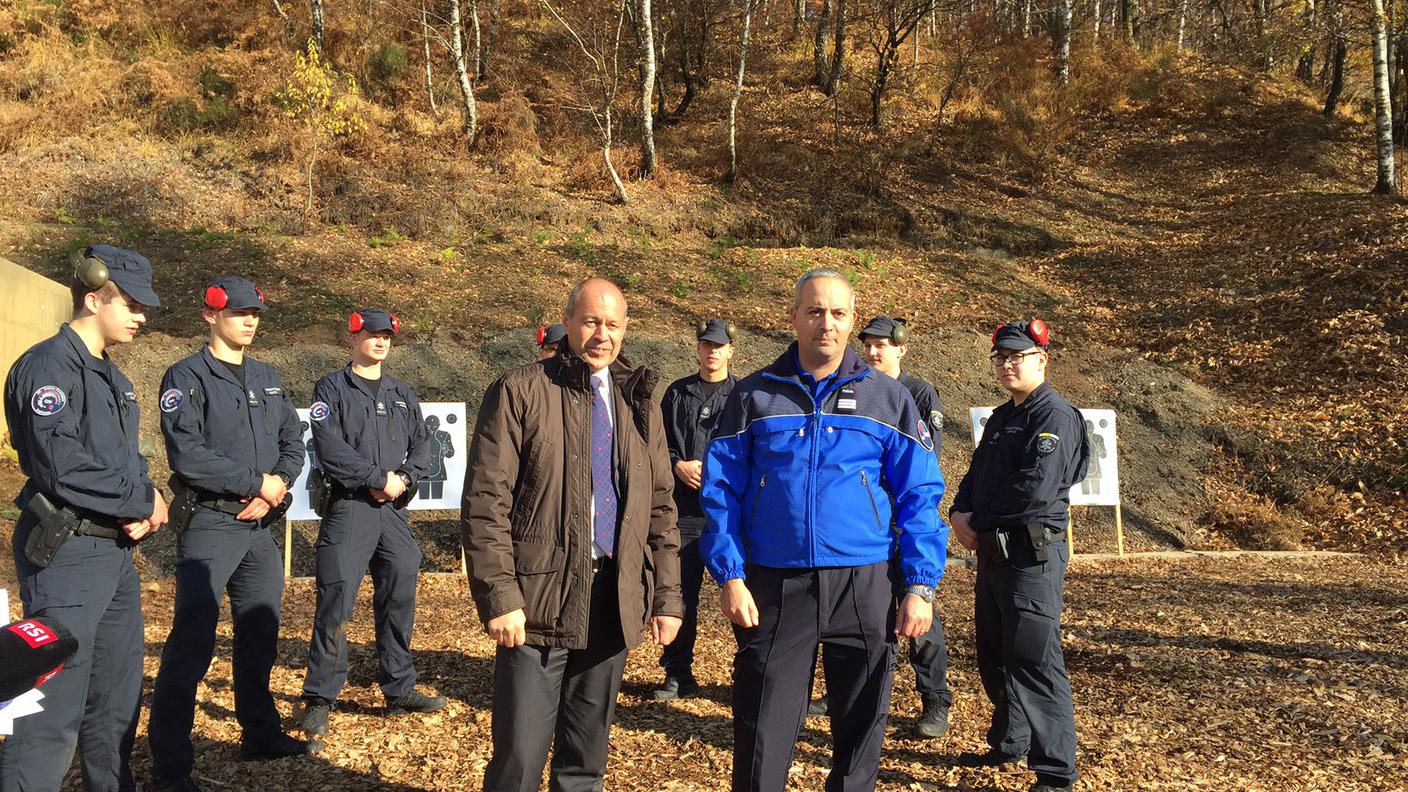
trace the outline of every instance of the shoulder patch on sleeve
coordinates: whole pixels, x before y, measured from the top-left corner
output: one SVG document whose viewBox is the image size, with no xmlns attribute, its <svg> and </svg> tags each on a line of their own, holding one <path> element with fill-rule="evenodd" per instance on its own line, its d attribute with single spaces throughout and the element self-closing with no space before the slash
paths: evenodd
<svg viewBox="0 0 1408 792">
<path fill-rule="evenodd" d="M 921 418 L 916 421 L 918 432 L 918 438 L 922 446 L 927 450 L 932 451 L 934 447 L 932 436 L 925 421 Z"/>
<path fill-rule="evenodd" d="M 46 417 L 55 415 L 63 410 L 67 403 L 67 397 L 64 391 L 56 385 L 46 385 L 36 389 L 31 398 L 31 409 L 37 415 Z"/>
<path fill-rule="evenodd" d="M 326 402 L 320 401 L 316 401 L 311 406 L 309 412 L 309 416 L 312 420 L 321 422 L 327 419 L 330 414 L 330 407 Z"/>
<path fill-rule="evenodd" d="M 1048 454 L 1054 451 L 1058 444 L 1060 439 L 1058 435 L 1051 433 L 1044 432 L 1037 435 L 1036 450 L 1041 454 Z"/>
<path fill-rule="evenodd" d="M 179 388 L 171 388 L 162 393 L 159 402 L 160 409 L 164 413 L 170 413 L 174 412 L 180 408 L 184 402 L 184 394 Z"/>
<path fill-rule="evenodd" d="M 936 431 L 943 427 L 943 415 L 941 411 L 937 410 L 932 410 L 929 415 L 929 421 L 932 428 Z"/>
</svg>

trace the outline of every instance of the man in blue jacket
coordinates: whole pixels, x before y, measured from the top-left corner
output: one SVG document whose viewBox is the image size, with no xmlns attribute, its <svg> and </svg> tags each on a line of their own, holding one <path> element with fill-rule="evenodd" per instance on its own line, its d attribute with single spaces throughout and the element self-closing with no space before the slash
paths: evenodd
<svg viewBox="0 0 1408 792">
<path fill-rule="evenodd" d="M 211 329 L 209 343 L 169 368 L 163 379 L 159 403 L 163 436 L 178 498 L 195 502 L 177 528 L 176 607 L 155 682 L 148 728 L 156 790 L 187 792 L 200 789 L 192 777 L 195 755 L 191 737 L 198 686 L 211 665 L 222 597 L 228 592 L 234 633 L 233 678 L 236 717 L 242 729 L 241 754 L 243 759 L 271 759 L 308 753 L 308 743 L 285 734 L 268 684 L 276 657 L 284 580 L 280 553 L 268 529 L 286 510 L 287 487 L 301 472 L 305 451 L 298 415 L 275 369 L 245 353 L 255 338 L 266 303 L 260 290 L 243 277 L 221 277 L 208 284 L 201 316 Z"/>
<path fill-rule="evenodd" d="M 947 529 L 936 513 L 944 489 L 928 427 L 902 384 L 871 369 L 847 345 L 855 319 L 855 296 L 844 274 L 815 269 L 797 281 L 790 317 L 798 340 L 773 364 L 741 381 L 730 398 L 705 459 L 701 502 L 709 523 L 699 543 L 708 571 L 721 586 L 721 609 L 734 624 L 739 650 L 735 657 L 733 706 L 735 739 L 732 787 L 736 792 L 785 789 L 797 737 L 805 716 L 813 658 L 820 645 L 829 698 L 834 753 L 827 790 L 873 790 L 888 711 L 897 636 L 917 637 L 930 629 L 934 586 L 943 575 Z M 896 610 L 895 588 L 903 585 L 903 595 Z M 899 534 L 891 533 L 892 512 Z"/>
</svg>

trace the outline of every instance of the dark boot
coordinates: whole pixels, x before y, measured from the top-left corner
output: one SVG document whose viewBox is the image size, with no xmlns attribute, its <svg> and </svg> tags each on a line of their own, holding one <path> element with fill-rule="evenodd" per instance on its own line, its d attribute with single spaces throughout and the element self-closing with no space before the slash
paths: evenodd
<svg viewBox="0 0 1408 792">
<path fill-rule="evenodd" d="M 680 698 L 689 698 L 699 695 L 700 687 L 692 676 L 683 676 L 667 675 L 664 684 L 652 692 L 652 698 L 656 700 L 670 700 Z"/>
<path fill-rule="evenodd" d="M 923 704 L 923 710 L 915 725 L 915 731 L 920 736 L 928 738 L 938 738 L 945 734 L 949 726 L 949 707 L 942 701 L 934 697 L 925 697 Z"/>
<path fill-rule="evenodd" d="M 414 689 L 408 693 L 395 699 L 386 699 L 386 715 L 397 715 L 409 713 L 428 713 L 440 710 L 447 706 L 447 699 L 443 696 L 428 696 Z"/>
<path fill-rule="evenodd" d="M 309 700 L 305 703 L 305 708 L 301 722 L 301 729 L 310 736 L 322 736 L 328 734 L 331 703 L 321 698 Z"/>
</svg>

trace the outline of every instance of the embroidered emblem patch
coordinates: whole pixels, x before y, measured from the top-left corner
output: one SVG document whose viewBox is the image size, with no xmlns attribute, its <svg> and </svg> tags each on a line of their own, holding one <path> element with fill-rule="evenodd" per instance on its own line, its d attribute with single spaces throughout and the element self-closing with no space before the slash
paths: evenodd
<svg viewBox="0 0 1408 792">
<path fill-rule="evenodd" d="M 180 408 L 184 401 L 184 395 L 180 389 L 172 388 L 164 392 L 161 396 L 159 402 L 160 409 L 164 413 L 170 413 L 174 412 Z"/>
<path fill-rule="evenodd" d="M 1044 455 L 1049 454 L 1055 450 L 1059 441 L 1059 436 L 1051 433 L 1040 433 L 1037 438 L 1036 446 L 1037 452 Z"/>
<path fill-rule="evenodd" d="M 41 416 L 52 416 L 63 410 L 67 403 L 67 397 L 63 390 L 56 386 L 51 385 L 38 388 L 31 397 L 31 407 L 34 413 Z"/>
<path fill-rule="evenodd" d="M 329 405 L 325 402 L 319 401 L 312 404 L 309 411 L 309 416 L 312 420 L 321 422 L 327 419 L 330 414 L 330 410 Z"/>
<path fill-rule="evenodd" d="M 919 440 L 926 450 L 932 451 L 934 447 L 933 440 L 925 421 L 922 419 L 915 421 L 918 428 L 918 436 Z"/>
</svg>

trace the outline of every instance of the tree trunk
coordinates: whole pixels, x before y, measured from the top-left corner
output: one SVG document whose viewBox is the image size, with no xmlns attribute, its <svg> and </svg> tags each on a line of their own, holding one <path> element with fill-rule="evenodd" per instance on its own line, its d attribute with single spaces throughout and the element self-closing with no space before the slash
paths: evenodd
<svg viewBox="0 0 1408 792">
<path fill-rule="evenodd" d="M 1188 0 L 1180 0 L 1179 4 L 1176 45 L 1176 51 L 1182 53 L 1184 46 L 1187 13 L 1187 4 Z"/>
<path fill-rule="evenodd" d="M 1374 93 L 1377 149 L 1377 179 L 1373 192 L 1377 194 L 1396 195 L 1396 186 L 1392 124 L 1392 112 L 1389 83 L 1388 46 L 1387 23 L 1383 0 L 1370 0 L 1372 17 Z"/>
<path fill-rule="evenodd" d="M 826 53 L 831 28 L 832 0 L 821 0 L 821 5 L 818 15 L 813 54 L 813 61 L 814 71 L 812 83 L 821 89 L 826 86 L 829 75 L 829 64 Z"/>
<path fill-rule="evenodd" d="M 829 96 L 834 95 L 844 66 L 846 39 L 846 29 L 848 21 L 847 8 L 847 0 L 835 0 L 835 14 L 833 40 L 833 51 L 828 78 L 823 90 L 825 94 Z"/>
<path fill-rule="evenodd" d="M 433 75 L 431 61 L 430 38 L 430 27 L 428 22 L 427 11 L 425 0 L 421 1 L 421 19 L 425 80 L 428 99 L 431 112 L 438 120 L 439 114 L 434 92 Z"/>
<path fill-rule="evenodd" d="M 481 45 L 482 41 L 480 20 L 478 14 L 478 0 L 470 0 L 469 14 L 471 23 L 472 35 L 472 49 L 466 62 L 472 65 L 469 70 L 471 80 L 476 79 L 482 65 L 481 58 L 482 50 Z"/>
<path fill-rule="evenodd" d="M 1020 37 L 1025 38 L 1029 36 L 1031 31 L 1031 24 L 1033 5 L 1033 0 L 1022 0 L 1021 30 Z"/>
<path fill-rule="evenodd" d="M 490 7 L 490 16 L 488 30 L 479 59 L 477 79 L 481 81 L 487 77 L 490 64 L 490 60 L 496 41 L 500 15 L 501 0 L 492 0 Z"/>
<path fill-rule="evenodd" d="M 323 0 L 311 0 L 312 30 L 312 37 L 321 58 L 326 57 L 325 42 L 325 32 Z"/>
<path fill-rule="evenodd" d="M 624 205 L 629 203 L 629 198 L 624 185 L 614 165 L 611 152 L 613 137 L 613 123 L 612 112 L 609 102 L 604 109 L 604 128 L 602 132 L 603 154 L 605 164 L 619 202 Z"/>
<path fill-rule="evenodd" d="M 1266 0 L 1252 0 L 1256 43 L 1256 67 L 1264 72 L 1271 69 L 1272 63 L 1266 31 L 1268 10 Z"/>
<path fill-rule="evenodd" d="M 472 151 L 477 131 L 477 109 L 463 44 L 461 9 L 461 0 L 450 0 L 450 24 L 452 31 L 451 43 L 455 69 L 463 99 L 463 114 L 466 133 L 466 149 Z"/>
<path fill-rule="evenodd" d="M 1064 89 L 1069 83 L 1069 71 L 1071 28 L 1071 0 L 1057 0 L 1057 4 L 1053 10 L 1054 22 L 1053 26 L 1055 57 L 1055 73 L 1057 84 Z"/>
<path fill-rule="evenodd" d="M 1093 0 L 1092 19 L 1092 37 L 1097 43 L 1100 37 L 1103 13 L 1101 0 Z"/>
<path fill-rule="evenodd" d="M 649 178 L 654 174 L 657 166 L 653 130 L 653 95 L 656 77 L 655 38 L 653 26 L 653 14 L 651 0 L 639 0 L 637 9 L 638 13 L 637 26 L 638 39 L 641 50 L 640 67 L 641 147 L 641 159 L 640 174 L 642 178 Z"/>
<path fill-rule="evenodd" d="M 1136 45 L 1135 40 L 1134 15 L 1134 4 L 1135 0 L 1120 0 L 1121 18 L 1126 39 L 1132 45 Z"/>
<path fill-rule="evenodd" d="M 736 137 L 736 124 L 737 108 L 745 78 L 746 60 L 749 44 L 753 0 L 742 0 L 744 4 L 738 63 L 733 90 L 729 106 L 727 129 L 728 141 L 729 165 L 725 176 L 727 183 L 735 183 L 738 175 Z"/>
<path fill-rule="evenodd" d="M 1303 46 L 1296 70 L 1296 77 L 1307 85 L 1311 83 L 1315 68 L 1315 46 L 1313 38 L 1317 24 L 1317 8 L 1314 0 L 1306 0 L 1303 11 L 1304 33 L 1308 38 L 1312 38 L 1312 42 Z"/>
<path fill-rule="evenodd" d="M 800 36 L 805 19 L 807 8 L 807 0 L 795 0 L 794 7 L 794 16 L 791 36 L 795 39 Z"/>
<path fill-rule="evenodd" d="M 1405 140 L 1408 136 L 1408 101 L 1403 100 L 1403 86 L 1408 83 L 1408 35 L 1401 35 L 1394 41 L 1393 49 L 1396 53 L 1395 64 L 1395 74 L 1396 78 L 1393 93 L 1395 98 L 1394 111 L 1394 140 L 1396 145 L 1403 146 Z"/>
<path fill-rule="evenodd" d="M 1347 47 L 1342 33 L 1336 36 L 1333 57 L 1331 61 L 1331 79 L 1322 114 L 1327 117 L 1334 116 L 1343 87 L 1345 66 L 1347 58 Z"/>
</svg>

